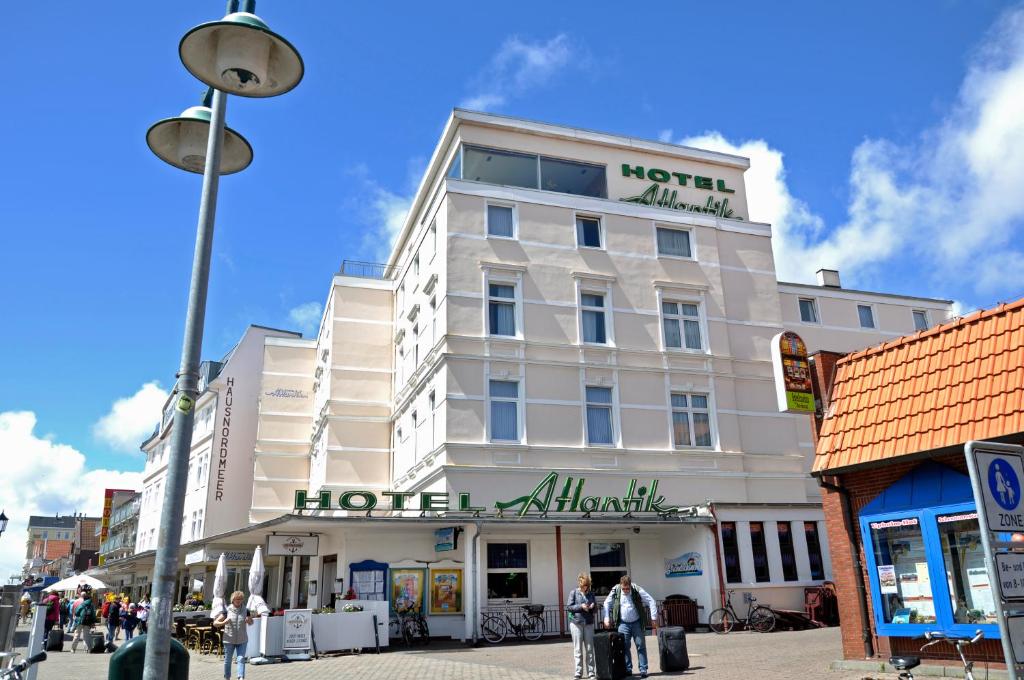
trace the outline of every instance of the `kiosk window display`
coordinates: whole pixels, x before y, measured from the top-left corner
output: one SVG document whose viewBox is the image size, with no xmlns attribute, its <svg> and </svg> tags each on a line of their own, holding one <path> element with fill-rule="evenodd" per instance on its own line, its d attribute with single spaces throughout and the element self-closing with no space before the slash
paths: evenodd
<svg viewBox="0 0 1024 680">
<path fill-rule="evenodd" d="M 388 568 L 388 564 L 369 560 L 358 562 L 350 564 L 350 583 L 359 600 L 366 600 L 379 601 L 388 599 L 386 589 Z"/>
</svg>

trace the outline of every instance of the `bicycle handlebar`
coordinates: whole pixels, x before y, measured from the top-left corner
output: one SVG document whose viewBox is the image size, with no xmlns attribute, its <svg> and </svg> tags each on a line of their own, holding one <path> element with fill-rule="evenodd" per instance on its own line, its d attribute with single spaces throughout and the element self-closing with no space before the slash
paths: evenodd
<svg viewBox="0 0 1024 680">
<path fill-rule="evenodd" d="M 17 676 L 25 671 L 31 666 L 47 659 L 47 653 L 44 651 L 36 654 L 26 660 L 7 669 L 0 671 L 0 677 Z"/>
<path fill-rule="evenodd" d="M 967 645 L 976 643 L 984 637 L 984 632 L 978 629 L 973 637 L 969 638 L 949 637 L 939 631 L 929 631 L 924 634 L 925 638 L 930 641 L 921 647 L 921 649 L 931 646 L 940 642 L 947 642 L 950 644 L 963 644 Z"/>
</svg>

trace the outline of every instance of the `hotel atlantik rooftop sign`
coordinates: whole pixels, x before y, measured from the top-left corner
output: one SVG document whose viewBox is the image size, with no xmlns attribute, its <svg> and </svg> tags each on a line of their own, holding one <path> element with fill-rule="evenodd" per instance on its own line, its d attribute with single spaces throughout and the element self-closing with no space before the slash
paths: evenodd
<svg viewBox="0 0 1024 680">
<path fill-rule="evenodd" d="M 558 488 L 558 473 L 550 472 L 531 492 L 506 502 L 496 502 L 493 509 L 498 517 L 504 517 L 506 511 L 512 511 L 515 517 L 524 517 L 531 514 L 545 516 L 548 512 L 569 513 L 583 513 L 584 518 L 594 513 L 657 513 L 663 516 L 679 514 L 682 508 L 666 505 L 666 499 L 657 493 L 659 480 L 653 479 L 648 486 L 638 486 L 638 479 L 630 479 L 624 496 L 584 496 L 585 478 L 567 477 L 561 485 L 559 495 L 555 495 Z M 470 512 L 477 516 L 490 509 L 482 506 L 474 506 L 469 492 L 457 493 L 457 503 L 452 503 L 452 494 L 440 492 L 410 492 L 382 491 L 379 495 L 389 499 L 392 511 L 449 512 Z M 336 509 L 369 512 L 378 507 L 378 493 L 364 490 L 353 490 L 340 493 Z M 294 507 L 298 510 L 331 510 L 333 504 L 332 491 L 322 491 L 318 494 L 310 494 L 304 490 L 296 490 Z"/>
<path fill-rule="evenodd" d="M 630 202 L 642 205 L 661 207 L 680 211 L 714 215 L 722 218 L 740 219 L 729 206 L 728 196 L 716 201 L 716 196 L 709 196 L 704 203 L 689 203 L 679 200 L 676 186 L 693 188 L 730 194 L 735 193 L 734 189 L 727 187 L 725 180 L 678 172 L 671 172 L 657 168 L 645 168 L 639 165 L 621 164 L 622 177 L 631 177 L 652 182 L 645 191 L 640 194 L 620 199 L 625 202 Z"/>
</svg>

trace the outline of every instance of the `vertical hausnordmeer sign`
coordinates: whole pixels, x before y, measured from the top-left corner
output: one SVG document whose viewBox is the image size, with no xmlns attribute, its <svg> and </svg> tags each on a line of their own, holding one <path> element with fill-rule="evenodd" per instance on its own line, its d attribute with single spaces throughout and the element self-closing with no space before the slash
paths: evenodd
<svg viewBox="0 0 1024 680">
<path fill-rule="evenodd" d="M 233 392 L 234 378 L 229 376 L 226 380 L 226 389 L 222 396 L 224 400 L 222 418 L 220 425 L 220 438 L 218 452 L 218 462 L 215 491 L 215 500 L 220 501 L 224 500 L 224 491 L 227 475 L 228 451 L 231 429 L 231 417 L 233 401 Z"/>
</svg>

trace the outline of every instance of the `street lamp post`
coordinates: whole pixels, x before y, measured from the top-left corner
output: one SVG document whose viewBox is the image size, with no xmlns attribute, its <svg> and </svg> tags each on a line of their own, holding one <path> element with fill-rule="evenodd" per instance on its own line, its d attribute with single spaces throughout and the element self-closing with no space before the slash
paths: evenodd
<svg viewBox="0 0 1024 680">
<path fill-rule="evenodd" d="M 255 0 L 245 0 L 240 10 L 238 0 L 228 2 L 228 14 L 220 21 L 205 23 L 190 30 L 179 43 L 179 57 L 190 72 L 213 89 L 208 108 L 196 107 L 187 110 L 179 117 L 158 122 L 147 132 L 147 143 L 158 157 L 184 170 L 194 172 L 203 167 L 203 182 L 182 352 L 173 398 L 173 419 L 171 445 L 154 572 L 151 622 L 145 653 L 143 680 L 165 680 L 168 672 L 172 611 L 181 538 L 181 524 L 196 402 L 219 177 L 245 168 L 252 159 L 251 147 L 240 135 L 224 128 L 227 92 L 250 97 L 267 97 L 285 93 L 295 87 L 303 76 L 303 63 L 297 51 L 254 14 Z M 202 128 L 208 127 L 205 148 L 203 153 Z"/>
</svg>

